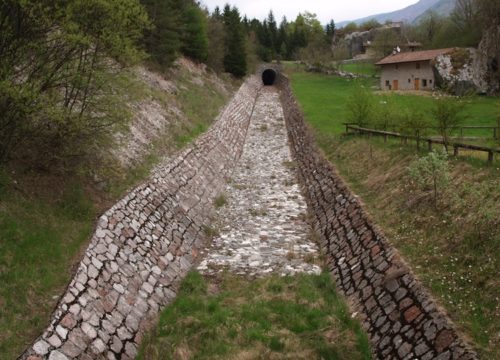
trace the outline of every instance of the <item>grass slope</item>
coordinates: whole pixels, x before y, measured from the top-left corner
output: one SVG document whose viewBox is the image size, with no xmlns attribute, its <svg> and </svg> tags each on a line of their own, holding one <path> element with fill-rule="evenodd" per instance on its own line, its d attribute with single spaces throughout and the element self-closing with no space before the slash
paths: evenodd
<svg viewBox="0 0 500 360">
<path fill-rule="evenodd" d="M 500 168 L 486 165 L 483 161 L 470 161 L 450 160 L 451 183 L 447 189 L 442 190 L 438 210 L 434 209 L 428 192 L 419 190 L 413 186 L 406 167 L 416 158 L 414 146 L 403 146 L 397 141 L 384 143 L 380 140 L 340 136 L 345 115 L 342 110 L 346 97 L 352 90 L 352 83 L 342 79 L 328 78 L 307 74 L 292 74 L 294 92 L 317 136 L 318 143 L 356 193 L 361 196 L 374 220 L 383 228 L 389 239 L 408 261 L 416 273 L 446 309 L 452 318 L 475 344 L 483 359 L 500 359 L 500 283 L 498 279 L 500 263 Z M 477 114 L 476 120 L 487 119 L 492 115 L 488 111 L 495 99 L 482 98 L 469 105 L 468 112 Z M 317 96 L 310 96 L 306 90 L 316 84 L 320 85 L 315 90 Z M 426 103 L 426 98 L 403 97 L 404 101 L 419 101 Z"/>
<path fill-rule="evenodd" d="M 134 80 L 126 81 L 127 91 L 134 94 L 134 99 L 139 100 L 152 97 L 167 105 L 169 101 L 174 101 L 187 117 L 186 121 L 171 129 L 151 146 L 151 151 L 139 165 L 128 169 L 116 168 L 99 169 L 106 180 L 104 187 L 97 187 L 86 174 L 68 173 L 60 169 L 52 173 L 43 173 L 27 170 L 20 164 L 12 164 L 8 167 L 0 168 L 0 359 L 14 359 L 39 335 L 48 324 L 51 313 L 73 274 L 72 268 L 80 259 L 92 232 L 96 217 L 106 210 L 128 190 L 146 179 L 151 169 L 162 157 L 170 154 L 189 143 L 209 127 L 221 107 L 229 98 L 208 82 L 203 88 L 191 81 L 191 75 L 184 70 L 178 70 L 182 76 L 175 80 L 180 89 L 177 95 L 168 95 Z M 95 164 L 85 164 L 96 172 Z"/>
<path fill-rule="evenodd" d="M 312 359 L 371 359 L 368 341 L 357 322 L 351 318 L 346 306 L 336 293 L 331 277 L 327 273 L 317 276 L 300 275 L 292 277 L 281 277 L 277 276 L 249 281 L 245 278 L 225 273 L 218 278 L 207 280 L 197 272 L 192 272 L 184 280 L 177 298 L 161 315 L 157 328 L 143 340 L 139 359 Z"/>
</svg>

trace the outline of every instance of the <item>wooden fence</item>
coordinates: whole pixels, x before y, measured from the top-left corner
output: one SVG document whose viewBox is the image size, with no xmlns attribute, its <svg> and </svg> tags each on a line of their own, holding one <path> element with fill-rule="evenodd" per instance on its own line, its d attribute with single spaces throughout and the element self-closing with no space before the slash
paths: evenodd
<svg viewBox="0 0 500 360">
<path fill-rule="evenodd" d="M 491 148 L 482 146 L 452 142 L 447 143 L 441 139 L 436 139 L 425 137 L 407 135 L 394 132 L 384 131 L 364 128 L 351 124 L 345 124 L 346 128 L 346 133 L 350 134 L 350 131 L 361 134 L 366 134 L 383 136 L 385 141 L 390 137 L 398 138 L 402 139 L 405 144 L 410 140 L 416 140 L 417 148 L 420 149 L 421 143 L 427 143 L 428 150 L 432 151 L 432 144 L 446 145 L 454 148 L 454 156 L 459 156 L 459 149 L 474 150 L 474 151 L 485 152 L 488 154 L 488 162 L 492 164 L 495 153 L 500 153 L 500 149 L 496 148 Z"/>
</svg>

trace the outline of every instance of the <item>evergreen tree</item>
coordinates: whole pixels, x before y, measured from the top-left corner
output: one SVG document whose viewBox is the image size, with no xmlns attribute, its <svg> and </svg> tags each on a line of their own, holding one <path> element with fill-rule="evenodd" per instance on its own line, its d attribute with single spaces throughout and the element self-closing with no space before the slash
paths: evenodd
<svg viewBox="0 0 500 360">
<path fill-rule="evenodd" d="M 224 67 L 226 71 L 238 77 L 242 77 L 246 74 L 247 68 L 245 41 L 245 36 L 239 12 L 236 7 L 230 8 L 230 5 L 225 5 L 223 16 L 226 33 L 225 46 Z"/>
<path fill-rule="evenodd" d="M 177 57 L 182 45 L 181 38 L 183 30 L 183 0 L 141 0 L 142 3 L 146 9 L 150 19 L 155 27 L 145 35 L 145 43 L 147 51 L 155 62 L 164 68 L 170 66 Z"/>
<path fill-rule="evenodd" d="M 329 42 L 331 42 L 333 38 L 335 33 L 336 27 L 334 20 L 332 19 L 326 26 L 326 36 Z"/>
<path fill-rule="evenodd" d="M 208 48 L 207 65 L 219 73 L 224 71 L 224 64 L 225 42 L 225 28 L 222 16 L 217 6 L 216 10 L 208 20 Z"/>
<path fill-rule="evenodd" d="M 289 25 L 286 17 L 284 16 L 280 24 L 278 32 L 278 37 L 277 41 L 279 45 L 278 53 L 279 53 L 281 58 L 289 59 L 289 55 L 288 48 L 289 44 L 288 27 Z"/>
<path fill-rule="evenodd" d="M 276 53 L 280 52 L 279 51 L 279 47 L 280 47 L 277 41 L 278 35 L 278 30 L 276 21 L 273 14 L 272 10 L 271 10 L 268 15 L 267 20 L 268 38 L 268 45 L 272 53 L 272 57 L 274 57 Z"/>
<path fill-rule="evenodd" d="M 184 37 L 183 35 L 182 53 L 192 59 L 201 62 L 207 61 L 208 51 L 207 24 L 205 14 L 197 5 L 193 4 L 187 7 L 184 14 L 185 30 Z"/>
</svg>

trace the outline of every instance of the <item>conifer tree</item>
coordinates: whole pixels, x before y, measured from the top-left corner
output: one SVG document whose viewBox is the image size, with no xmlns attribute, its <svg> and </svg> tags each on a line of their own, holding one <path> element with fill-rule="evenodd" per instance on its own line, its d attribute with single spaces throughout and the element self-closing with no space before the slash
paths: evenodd
<svg viewBox="0 0 500 360">
<path fill-rule="evenodd" d="M 207 24 L 205 15 L 197 5 L 193 4 L 187 7 L 184 14 L 185 30 L 183 38 L 182 50 L 183 54 L 194 60 L 201 62 L 207 61 L 208 51 Z"/>
<path fill-rule="evenodd" d="M 225 47 L 224 66 L 225 70 L 237 77 L 243 77 L 247 71 L 246 53 L 245 42 L 245 36 L 239 12 L 236 7 L 231 8 L 228 4 L 224 9 L 223 18 L 226 32 Z"/>
<path fill-rule="evenodd" d="M 147 51 L 150 55 L 153 61 L 165 68 L 171 65 L 177 57 L 182 44 L 181 40 L 181 36 L 183 29 L 183 21 L 182 16 L 183 4 L 182 0 L 141 0 L 148 13 L 150 19 L 155 27 L 145 35 L 145 43 Z"/>
</svg>

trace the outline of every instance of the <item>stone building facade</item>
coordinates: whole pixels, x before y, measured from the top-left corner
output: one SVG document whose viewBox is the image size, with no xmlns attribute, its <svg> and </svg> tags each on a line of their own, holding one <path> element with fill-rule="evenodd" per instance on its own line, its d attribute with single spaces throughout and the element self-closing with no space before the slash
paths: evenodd
<svg viewBox="0 0 500 360">
<path fill-rule="evenodd" d="M 432 50 L 400 53 L 391 55 L 375 63 L 381 67 L 381 81 L 380 86 L 382 90 L 433 90 L 436 85 L 435 74 L 433 68 L 433 62 L 439 56 L 449 53 L 452 49 L 438 49 Z"/>
</svg>

